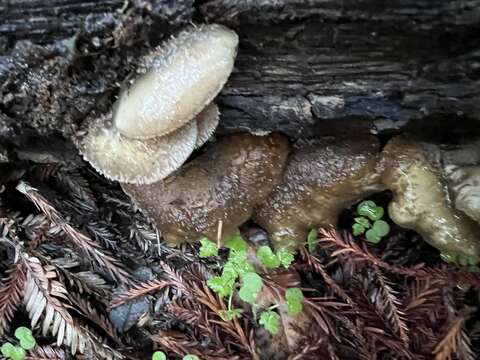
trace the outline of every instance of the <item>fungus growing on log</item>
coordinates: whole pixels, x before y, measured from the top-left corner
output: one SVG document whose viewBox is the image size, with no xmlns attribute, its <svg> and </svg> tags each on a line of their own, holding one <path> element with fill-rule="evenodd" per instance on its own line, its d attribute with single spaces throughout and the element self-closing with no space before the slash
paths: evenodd
<svg viewBox="0 0 480 360">
<path fill-rule="evenodd" d="M 451 194 L 453 203 L 457 209 L 462 211 L 475 221 L 480 223 L 480 166 L 462 166 L 448 165 L 445 169 L 449 185 L 449 189 Z"/>
<path fill-rule="evenodd" d="M 223 138 L 220 142 L 214 144 L 203 154 L 196 158 L 166 179 L 149 185 L 138 185 L 122 184 L 123 189 L 131 197 L 133 202 L 150 218 L 161 231 L 166 241 L 171 244 L 197 240 L 203 235 L 215 240 L 220 229 L 222 239 L 234 234 L 239 226 L 251 217 L 254 207 L 264 202 L 268 195 L 280 181 L 289 149 L 289 144 L 285 137 L 275 134 L 263 137 L 246 134 L 234 134 Z"/>
<path fill-rule="evenodd" d="M 211 103 L 199 114 L 198 114 L 196 118 L 197 124 L 197 138 L 195 148 L 199 148 L 208 141 L 208 140 L 213 134 L 219 122 L 219 110 L 217 104 Z"/>
<path fill-rule="evenodd" d="M 379 143 L 372 137 L 362 139 L 342 141 L 334 138 L 322 139 L 311 145 L 298 149 L 289 157 L 281 183 L 255 212 L 253 220 L 266 229 L 270 235 L 275 247 L 294 247 L 306 241 L 307 233 L 311 228 L 336 224 L 338 216 L 343 209 L 348 207 L 367 196 L 382 189 L 380 182 L 380 171 L 378 164 Z"/>
<path fill-rule="evenodd" d="M 418 143 L 402 135 L 391 140 L 382 151 L 382 157 L 384 169 L 382 181 L 387 187 L 393 191 L 394 197 L 389 206 L 389 214 L 393 221 L 402 227 L 414 230 L 420 234 L 428 243 L 445 253 L 456 255 L 476 256 L 480 255 L 480 243 L 478 239 L 480 226 L 462 212 L 455 209 L 449 199 L 446 186 L 442 181 L 441 169 L 440 164 L 429 157 L 428 152 Z"/>
<path fill-rule="evenodd" d="M 195 148 L 202 146 L 214 132 L 219 120 L 218 106 L 210 102 L 221 89 L 231 73 L 238 43 L 238 36 L 232 31 L 220 25 L 202 25 L 182 32 L 176 38 L 172 38 L 164 47 L 159 48 L 143 60 L 144 74 L 137 78 L 130 87 L 121 94 L 113 113 L 91 123 L 87 134 L 79 144 L 79 148 L 85 158 L 101 173 L 110 179 L 128 183 L 147 184 L 158 181 L 169 175 L 183 164 Z"/>
<path fill-rule="evenodd" d="M 109 179 L 127 183 L 146 184 L 154 182 L 167 176 L 180 167 L 187 159 L 195 148 L 197 140 L 197 124 L 192 122 L 166 136 L 143 140 L 133 139 L 123 136 L 114 128 L 105 124 L 109 122 L 108 117 L 95 122 L 88 130 L 88 134 L 81 142 L 80 149 L 85 159 L 98 171 Z"/>
<path fill-rule="evenodd" d="M 114 124 L 121 134 L 129 137 L 142 139 L 165 135 L 179 128 L 195 117 L 206 105 L 210 103 L 223 87 L 232 71 L 238 43 L 238 37 L 236 33 L 223 26 L 214 24 L 192 27 L 180 33 L 150 55 L 148 60 L 144 61 L 146 69 L 144 74 L 134 81 L 131 87 L 121 95 L 114 116 Z"/>
</svg>

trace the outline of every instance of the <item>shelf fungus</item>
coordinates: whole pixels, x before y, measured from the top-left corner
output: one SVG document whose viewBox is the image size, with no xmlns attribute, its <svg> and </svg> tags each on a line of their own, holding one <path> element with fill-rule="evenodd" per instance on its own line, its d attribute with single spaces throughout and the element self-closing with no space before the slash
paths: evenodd
<svg viewBox="0 0 480 360">
<path fill-rule="evenodd" d="M 180 33 L 145 59 L 142 68 L 144 72 L 120 97 L 114 116 L 114 125 L 122 135 L 132 138 L 149 138 L 167 134 L 179 128 L 195 117 L 203 108 L 213 100 L 223 87 L 232 71 L 238 43 L 238 37 L 236 33 L 223 26 L 214 24 L 192 27 Z"/>
<path fill-rule="evenodd" d="M 165 240 L 171 244 L 187 241 L 196 241 L 203 235 L 215 240 L 220 229 L 222 239 L 234 234 L 238 227 L 250 218 L 255 207 L 265 201 L 266 197 L 280 181 L 289 150 L 288 140 L 278 133 L 263 137 L 247 134 L 235 134 L 222 138 L 219 142 L 212 145 L 202 154 L 162 181 L 147 185 L 121 184 L 124 190 L 132 200 L 155 224 L 160 229 Z"/>
<path fill-rule="evenodd" d="M 288 159 L 282 182 L 259 208 L 255 212 L 252 219 L 268 231 L 276 247 L 294 247 L 306 241 L 308 231 L 314 227 L 336 225 L 338 217 L 341 211 L 367 196 L 382 189 L 380 182 L 381 170 L 378 166 L 379 143 L 373 138 L 368 137 L 344 141 L 332 138 L 320 140 L 313 144 L 296 150 Z"/>
<path fill-rule="evenodd" d="M 201 25 L 184 31 L 148 56 L 142 62 L 140 69 L 141 75 L 132 82 L 128 89 L 122 91 L 112 113 L 91 123 L 87 133 L 79 143 L 79 148 L 85 159 L 102 174 L 111 179 L 126 183 L 141 184 L 153 183 L 166 177 L 179 168 L 186 160 L 195 148 L 202 146 L 214 132 L 219 120 L 218 107 L 211 102 L 225 84 L 232 70 L 238 43 L 238 36 L 232 31 L 220 25 Z"/>
<path fill-rule="evenodd" d="M 383 183 L 393 192 L 394 197 L 389 206 L 389 214 L 393 221 L 402 227 L 414 230 L 420 234 L 425 240 L 445 254 L 460 256 L 478 257 L 480 253 L 480 244 L 478 236 L 480 232 L 480 226 L 462 212 L 456 209 L 450 201 L 447 188 L 441 173 L 441 165 L 433 159 L 429 153 L 421 144 L 403 136 L 399 136 L 391 140 L 382 152 L 384 171 L 382 178 Z"/>
</svg>

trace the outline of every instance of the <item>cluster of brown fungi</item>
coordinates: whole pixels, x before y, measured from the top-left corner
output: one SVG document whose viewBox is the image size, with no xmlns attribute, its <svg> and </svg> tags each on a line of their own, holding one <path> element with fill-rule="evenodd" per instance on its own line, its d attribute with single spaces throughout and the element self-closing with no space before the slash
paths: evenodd
<svg viewBox="0 0 480 360">
<path fill-rule="evenodd" d="M 382 150 L 376 138 L 368 136 L 353 139 L 325 138 L 292 149 L 287 139 L 280 134 L 257 136 L 245 133 L 226 136 L 209 146 L 203 153 L 181 167 L 195 148 L 206 142 L 218 123 L 218 111 L 214 105 L 209 105 L 225 83 L 233 68 L 238 38 L 233 31 L 217 25 L 207 25 L 185 31 L 146 59 L 143 72 L 121 96 L 114 114 L 93 125 L 79 147 L 84 156 L 101 173 L 120 182 L 133 201 L 154 223 L 168 242 L 195 241 L 203 236 L 222 239 L 231 235 L 247 220 L 252 219 L 268 232 L 275 247 L 294 247 L 305 242 L 307 233 L 312 228 L 336 225 L 340 211 L 375 193 L 389 188 L 394 195 L 388 210 L 390 218 L 399 226 L 417 231 L 429 243 L 443 252 L 471 256 L 480 256 L 480 190 L 480 168 L 451 162 L 448 154 L 432 150 L 432 146 L 401 136 L 391 139 Z"/>
</svg>

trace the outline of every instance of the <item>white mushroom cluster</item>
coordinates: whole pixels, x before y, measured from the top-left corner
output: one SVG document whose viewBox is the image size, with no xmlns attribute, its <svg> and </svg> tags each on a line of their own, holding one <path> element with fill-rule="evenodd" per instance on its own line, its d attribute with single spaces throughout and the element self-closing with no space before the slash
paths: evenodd
<svg viewBox="0 0 480 360">
<path fill-rule="evenodd" d="M 223 26 L 214 24 L 193 27 L 183 31 L 145 58 L 140 69 L 141 75 L 133 80 L 128 89 L 122 92 L 113 112 L 97 120 L 90 125 L 87 135 L 81 141 L 79 147 L 85 159 L 102 174 L 108 178 L 126 183 L 139 184 L 149 184 L 163 179 L 180 167 L 194 150 L 205 143 L 218 125 L 219 113 L 217 106 L 212 101 L 223 87 L 233 69 L 238 43 L 238 34 Z"/>
</svg>

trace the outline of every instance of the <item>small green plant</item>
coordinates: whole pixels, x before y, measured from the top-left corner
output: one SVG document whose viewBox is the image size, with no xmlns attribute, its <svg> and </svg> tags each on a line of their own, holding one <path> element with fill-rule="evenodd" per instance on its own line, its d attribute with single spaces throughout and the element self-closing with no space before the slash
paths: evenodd
<svg viewBox="0 0 480 360">
<path fill-rule="evenodd" d="M 199 257 L 204 258 L 212 257 L 213 256 L 217 256 L 219 251 L 218 246 L 207 238 L 203 237 L 200 241 L 201 245 L 199 255 Z"/>
<path fill-rule="evenodd" d="M 234 291 L 239 287 L 238 292 L 240 299 L 250 304 L 254 309 L 258 309 L 257 299 L 263 288 L 263 281 L 261 276 L 255 272 L 254 266 L 249 262 L 248 255 L 248 245 L 239 233 L 230 238 L 225 242 L 225 246 L 229 249 L 229 255 L 227 261 L 223 266 L 221 275 L 213 277 L 207 281 L 208 286 L 222 298 L 228 297 L 228 309 L 220 311 L 218 314 L 224 321 L 229 321 L 241 317 L 242 313 L 242 309 L 232 308 L 232 299 Z M 260 246 L 257 251 L 256 256 L 263 266 L 269 269 L 274 269 L 281 266 L 288 268 L 294 260 L 294 253 L 288 249 L 279 249 L 276 253 L 268 246 Z M 303 299 L 303 295 L 300 289 L 288 289 L 286 295 L 286 300 L 287 306 L 291 315 L 298 315 L 302 310 L 301 302 Z M 265 327 L 267 331 L 273 334 L 277 331 L 280 324 L 279 320 L 275 320 L 275 316 L 280 316 L 269 309 L 261 314 L 259 323 Z M 209 257 L 218 255 L 218 248 L 208 239 L 202 237 L 201 244 L 201 256 Z"/>
<path fill-rule="evenodd" d="M 287 289 L 285 296 L 288 311 L 289 315 L 294 316 L 298 315 L 302 312 L 303 308 L 302 302 L 304 298 L 303 292 L 298 288 L 289 288 L 291 289 Z"/>
<path fill-rule="evenodd" d="M 364 234 L 367 240 L 372 243 L 379 243 L 383 237 L 389 233 L 390 227 L 388 223 L 381 219 L 384 214 L 384 209 L 371 200 L 367 200 L 361 202 L 357 207 L 357 212 L 358 216 L 354 218 L 354 223 L 352 226 L 353 235 L 358 236 Z"/>
<path fill-rule="evenodd" d="M 263 326 L 267 331 L 273 335 L 277 334 L 280 328 L 280 315 L 276 312 L 271 310 L 267 310 L 262 313 L 259 322 L 259 324 Z"/>
<path fill-rule="evenodd" d="M 16 346 L 8 342 L 2 345 L 0 350 L 3 356 L 4 356 L 8 359 L 15 360 L 23 360 L 26 356 L 26 350 L 32 350 L 36 345 L 36 341 L 33 335 L 31 330 L 25 327 L 18 327 L 14 334 L 19 341 L 20 346 Z"/>
<path fill-rule="evenodd" d="M 184 355 L 183 360 L 200 360 L 200 358 L 198 356 L 189 354 L 185 356 Z"/>
<path fill-rule="evenodd" d="M 283 266 L 286 268 L 288 268 L 294 260 L 294 256 L 292 252 L 285 248 L 280 249 L 275 255 L 269 246 L 261 246 L 257 251 L 257 257 L 266 268 L 270 269 L 274 269 Z"/>
<path fill-rule="evenodd" d="M 161 351 L 156 351 L 152 356 L 152 360 L 167 360 L 167 357 L 165 353 Z"/>
</svg>

